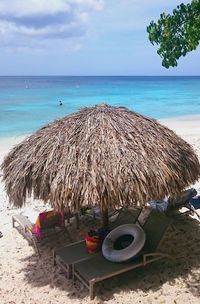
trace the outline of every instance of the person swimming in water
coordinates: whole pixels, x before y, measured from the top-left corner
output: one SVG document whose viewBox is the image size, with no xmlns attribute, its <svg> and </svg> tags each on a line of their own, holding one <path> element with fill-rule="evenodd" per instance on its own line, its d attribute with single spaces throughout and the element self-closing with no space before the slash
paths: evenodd
<svg viewBox="0 0 200 304">
<path fill-rule="evenodd" d="M 62 101 L 59 101 L 59 104 L 60 106 L 63 105 Z"/>
</svg>

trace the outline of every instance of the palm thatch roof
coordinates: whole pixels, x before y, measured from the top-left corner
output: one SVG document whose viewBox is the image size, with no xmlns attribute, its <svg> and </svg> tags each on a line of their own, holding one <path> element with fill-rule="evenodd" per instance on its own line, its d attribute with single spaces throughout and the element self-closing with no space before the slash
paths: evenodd
<svg viewBox="0 0 200 304">
<path fill-rule="evenodd" d="M 64 207 L 74 211 L 80 210 L 81 206 L 98 204 L 103 211 L 108 208 L 145 206 L 147 201 L 154 199 L 163 199 L 165 195 L 176 196 L 185 188 L 195 182 L 200 176 L 200 165 L 192 147 L 168 128 L 159 124 L 156 120 L 145 117 L 124 107 L 112 107 L 105 104 L 101 104 L 90 108 L 84 108 L 77 112 L 55 121 L 45 126 L 13 148 L 4 160 L 2 166 L 5 185 L 10 202 L 19 207 L 25 203 L 27 197 L 33 195 L 35 199 L 41 199 L 49 203 L 56 210 L 60 210 Z"/>
</svg>

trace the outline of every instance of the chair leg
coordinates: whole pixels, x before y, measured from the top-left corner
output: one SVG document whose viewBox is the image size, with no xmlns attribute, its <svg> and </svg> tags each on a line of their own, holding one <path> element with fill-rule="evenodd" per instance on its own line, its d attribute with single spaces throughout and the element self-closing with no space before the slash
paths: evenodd
<svg viewBox="0 0 200 304">
<path fill-rule="evenodd" d="M 56 260 L 56 254 L 54 250 L 53 253 L 53 265 L 56 266 L 57 265 Z"/>
<path fill-rule="evenodd" d="M 93 281 L 89 281 L 89 292 L 90 300 L 93 300 L 94 298 L 94 282 Z"/>
<path fill-rule="evenodd" d="M 72 266 L 70 265 L 68 265 L 67 270 L 67 279 L 69 280 L 73 278 L 73 273 Z"/>
<path fill-rule="evenodd" d="M 74 286 L 75 281 L 74 268 L 74 264 L 72 264 L 72 280 Z"/>
<path fill-rule="evenodd" d="M 16 227 L 15 226 L 15 220 L 13 216 L 12 218 L 12 228 Z"/>
<path fill-rule="evenodd" d="M 29 229 L 30 228 L 25 226 L 24 229 L 25 233 L 28 234 L 29 234 L 31 240 L 36 250 L 38 256 L 41 257 L 41 256 L 37 243 L 36 238 Z"/>
<path fill-rule="evenodd" d="M 36 241 L 34 236 L 33 235 L 32 240 L 34 245 L 37 253 L 40 258 L 41 256 L 41 255 Z"/>
</svg>

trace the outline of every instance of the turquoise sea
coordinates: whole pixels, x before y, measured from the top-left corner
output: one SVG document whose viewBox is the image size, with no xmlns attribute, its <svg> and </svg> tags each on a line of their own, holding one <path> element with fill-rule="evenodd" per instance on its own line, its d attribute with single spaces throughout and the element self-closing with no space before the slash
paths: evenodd
<svg viewBox="0 0 200 304">
<path fill-rule="evenodd" d="M 24 136 L 32 133 L 42 126 L 49 122 L 73 112 L 85 106 L 91 106 L 100 103 L 107 103 L 114 106 L 124 106 L 145 115 L 158 119 L 189 115 L 200 114 L 200 76 L 167 77 L 151 76 L 111 77 L 93 77 L 49 76 L 22 76 L 8 77 L 0 76 L 0 137 Z M 63 105 L 59 106 L 59 100 L 62 100 Z"/>
</svg>

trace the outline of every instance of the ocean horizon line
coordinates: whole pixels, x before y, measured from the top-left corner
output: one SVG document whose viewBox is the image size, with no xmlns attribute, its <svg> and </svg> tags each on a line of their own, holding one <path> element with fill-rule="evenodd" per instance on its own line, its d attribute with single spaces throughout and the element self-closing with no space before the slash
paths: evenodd
<svg viewBox="0 0 200 304">
<path fill-rule="evenodd" d="M 200 75 L 74 75 L 56 74 L 52 74 L 50 75 L 0 75 L 0 77 L 161 77 L 165 78 L 172 77 L 178 77 L 182 78 L 187 77 L 200 77 Z"/>
</svg>

